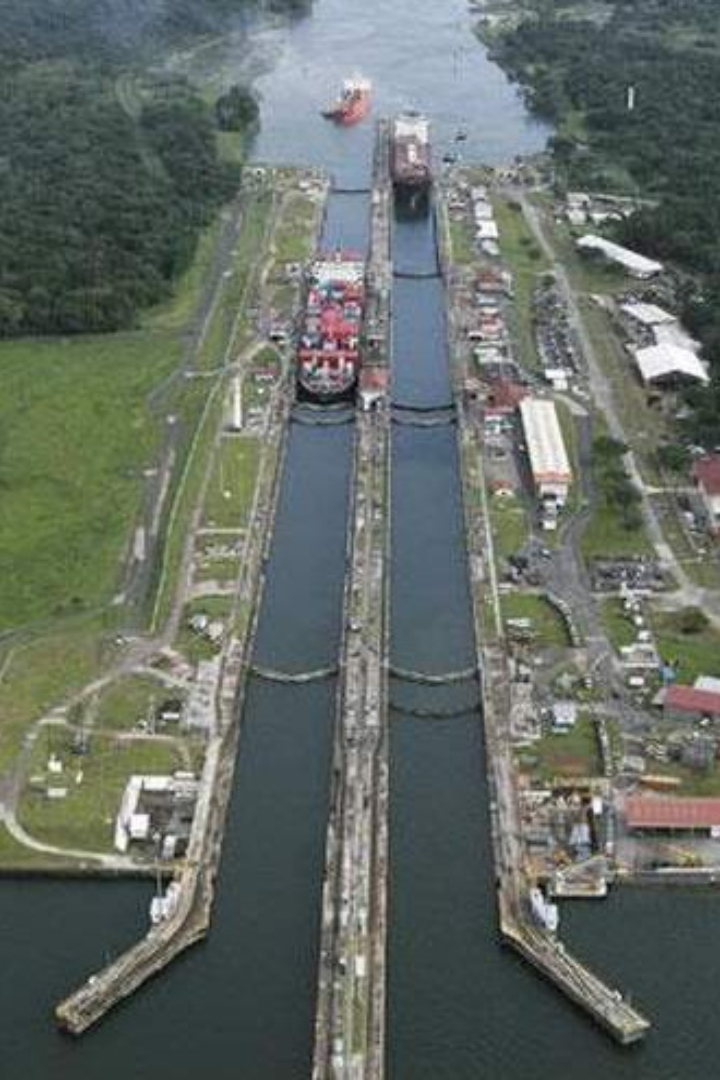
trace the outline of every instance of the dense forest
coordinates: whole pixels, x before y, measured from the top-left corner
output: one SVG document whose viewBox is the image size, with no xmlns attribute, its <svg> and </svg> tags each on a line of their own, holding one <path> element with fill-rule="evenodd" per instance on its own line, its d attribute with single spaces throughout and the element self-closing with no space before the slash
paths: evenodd
<svg viewBox="0 0 720 1080">
<path fill-rule="evenodd" d="M 124 71 L 166 44 L 222 28 L 227 19 L 247 15 L 250 0 L 67 0 L 0 0 L 0 132 L 0 336 L 106 331 L 133 326 L 141 309 L 166 297 L 174 278 L 190 263 L 200 230 L 238 187 L 239 170 L 218 158 L 216 126 L 241 130 L 255 122 L 256 110 L 252 97 L 239 88 L 211 109 L 181 79 L 142 78 L 142 92 L 129 104 L 122 92 Z M 297 0 L 277 0 L 291 9 Z"/>
<path fill-rule="evenodd" d="M 581 5 L 570 8 L 553 0 L 529 0 L 530 17 L 492 45 L 503 65 L 527 87 L 534 108 L 560 125 L 552 149 L 568 185 L 603 190 L 631 190 L 656 199 L 658 205 L 633 215 L 620 227 L 618 239 L 689 271 L 702 283 L 700 288 L 686 289 L 686 321 L 701 338 L 716 375 L 712 388 L 696 406 L 693 422 L 695 435 L 706 442 L 720 442 L 720 118 L 720 23 L 717 0 L 618 0 L 611 6 L 588 5 L 586 19 Z M 635 109 L 627 111 L 627 87 L 635 87 Z"/>
</svg>

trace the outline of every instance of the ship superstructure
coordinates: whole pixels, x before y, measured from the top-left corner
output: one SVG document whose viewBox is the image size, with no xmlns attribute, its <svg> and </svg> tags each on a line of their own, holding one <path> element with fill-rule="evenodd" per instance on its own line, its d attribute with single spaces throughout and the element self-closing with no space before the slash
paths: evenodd
<svg viewBox="0 0 720 1080">
<path fill-rule="evenodd" d="M 360 341 L 365 302 L 365 262 L 353 252 L 338 251 L 333 253 L 320 253 L 307 270 L 307 297 L 299 337 L 297 359 L 298 396 L 306 400 L 327 403 L 351 399 L 354 395 L 361 363 Z"/>
<path fill-rule="evenodd" d="M 428 119 L 419 113 L 409 112 L 396 117 L 392 123 L 391 140 L 391 172 L 395 188 L 413 193 L 426 191 L 432 183 L 431 156 Z"/>
</svg>

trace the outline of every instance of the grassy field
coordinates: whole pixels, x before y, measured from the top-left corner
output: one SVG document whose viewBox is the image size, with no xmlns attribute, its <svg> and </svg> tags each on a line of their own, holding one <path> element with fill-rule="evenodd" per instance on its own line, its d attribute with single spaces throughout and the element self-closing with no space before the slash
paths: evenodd
<svg viewBox="0 0 720 1080">
<path fill-rule="evenodd" d="M 651 623 L 655 633 L 659 650 L 664 660 L 672 664 L 676 669 L 678 680 L 682 682 L 693 682 L 699 675 L 708 675 L 720 677 L 720 633 L 711 626 L 690 634 L 681 632 L 679 614 L 658 612 L 652 615 Z"/>
<path fill-rule="evenodd" d="M 179 362 L 179 343 L 165 334 L 133 334 L 50 342 L 24 341 L 0 345 L 0 430 L 3 436 L 0 457 L 0 631 L 108 603 L 118 585 L 121 562 L 142 494 L 143 470 L 149 465 L 158 442 L 159 429 L 146 404 L 147 393 Z"/>
<path fill-rule="evenodd" d="M 218 389 L 211 400 L 205 397 L 206 386 L 195 381 L 185 392 L 193 395 L 188 401 L 188 410 L 192 406 L 202 418 L 194 429 L 192 443 L 187 452 L 185 470 L 178 484 L 164 542 L 162 567 L 151 624 L 155 627 L 162 625 L 169 614 L 176 588 L 190 521 L 201 492 L 202 485 L 224 406 L 224 397 L 218 383 Z M 187 421 L 188 429 L 193 430 L 192 423 Z"/>
<path fill-rule="evenodd" d="M 549 734 L 538 741 L 533 748 L 532 754 L 537 756 L 536 768 L 542 779 L 548 780 L 554 777 L 580 777 L 595 776 L 601 774 L 601 764 L 598 743 L 594 725 L 590 717 L 580 714 L 574 728 L 565 734 Z"/>
<path fill-rule="evenodd" d="M 38 781 L 37 790 L 32 783 L 26 787 L 20 801 L 18 817 L 24 828 L 38 840 L 61 847 L 75 847 L 86 850 L 107 851 L 112 849 L 114 824 L 122 793 L 132 773 L 169 773 L 183 766 L 182 758 L 173 746 L 148 739 L 118 740 L 112 736 L 95 734 L 91 737 L 89 751 L 82 755 L 72 753 L 70 732 L 62 728 L 44 728 L 33 751 L 29 777 Z M 49 779 L 53 787 L 67 787 L 67 797 L 60 799 L 49 799 L 45 793 L 45 784 Z M 63 774 L 47 774 L 47 762 L 51 753 L 63 760 Z"/>
<path fill-rule="evenodd" d="M 306 260 L 312 255 L 314 248 L 313 224 L 317 213 L 315 205 L 311 200 L 301 194 L 290 196 L 284 208 L 281 220 L 275 233 L 273 248 L 276 263 L 301 262 Z"/>
<path fill-rule="evenodd" d="M 457 265 L 470 265 L 476 258 L 473 242 L 471 221 L 463 215 L 463 219 L 449 218 L 449 228 L 453 262 Z"/>
<path fill-rule="evenodd" d="M 595 479 L 598 486 L 598 497 L 587 525 L 583 532 L 580 545 L 582 554 L 586 561 L 606 557 L 630 558 L 640 556 L 652 556 L 656 553 L 646 531 L 640 515 L 638 524 L 628 529 L 624 514 L 624 508 L 618 504 L 612 494 L 604 498 L 602 468 L 599 462 L 595 470 Z M 595 423 L 595 437 L 607 433 L 604 423 Z"/>
<path fill-rule="evenodd" d="M 506 557 L 518 551 L 528 539 L 529 527 L 526 510 L 520 501 L 514 498 L 501 498 L 496 497 L 490 499 L 490 518 L 496 555 L 502 557 Z"/>
<path fill-rule="evenodd" d="M 561 646 L 568 646 L 570 641 L 564 619 L 546 599 L 539 595 L 515 592 L 504 595 L 501 601 L 503 620 L 523 618 L 531 620 L 535 643 L 540 647 Z"/>
<path fill-rule="evenodd" d="M 188 389 L 188 410 L 193 416 L 185 424 L 194 433 L 192 443 L 188 448 L 185 470 L 176 487 L 165 542 L 162 568 L 152 621 L 154 626 L 162 625 L 169 613 L 177 582 L 177 576 L 181 564 L 188 524 L 198 500 L 224 406 L 223 387 L 217 382 L 210 398 L 206 385 L 197 382 Z M 266 231 L 271 204 L 269 194 L 250 202 L 237 252 L 235 272 L 216 310 L 199 361 L 201 366 L 217 368 L 233 345 L 232 338 L 236 330 L 240 333 L 237 316 L 251 269 L 260 252 L 260 242 Z M 239 345 L 235 337 L 235 349 Z"/>
<path fill-rule="evenodd" d="M 637 636 L 636 629 L 630 619 L 624 611 L 622 605 L 622 601 L 616 597 L 611 597 L 600 601 L 600 614 L 603 626 L 614 647 L 619 650 L 621 647 L 629 645 L 635 642 Z"/>
<path fill-rule="evenodd" d="M 270 192 L 264 192 L 247 200 L 243 213 L 243 226 L 236 249 L 234 262 L 212 317 L 196 362 L 198 369 L 212 369 L 221 366 L 228 349 L 237 344 L 233 337 L 240 308 L 246 297 L 247 285 L 262 249 L 262 242 L 265 235 L 272 206 L 272 196 Z"/>
<path fill-rule="evenodd" d="M 101 665 L 111 657 L 113 648 L 101 635 L 102 629 L 98 620 L 83 619 L 66 625 L 53 633 L 16 647 L 12 652 L 0 685 L 0 772 L 5 770 L 20 749 L 24 735 L 30 723 L 39 718 L 66 695 L 81 688 Z"/>
<path fill-rule="evenodd" d="M 150 718 L 160 704 L 168 698 L 182 696 L 167 687 L 159 680 L 145 676 L 136 675 L 125 677 L 114 682 L 103 691 L 97 703 L 97 710 L 95 714 L 95 726 L 107 730 L 130 730 L 139 722 Z"/>
<path fill-rule="evenodd" d="M 214 470 L 206 496 L 204 514 L 204 524 L 209 527 L 224 528 L 238 528 L 247 525 L 254 496 L 260 459 L 260 441 L 254 438 L 235 437 L 224 439 L 220 444 Z"/>
<path fill-rule="evenodd" d="M 581 545 L 582 554 L 586 560 L 607 557 L 630 558 L 638 556 L 653 556 L 654 550 L 642 526 L 636 529 L 626 529 L 619 515 L 610 505 L 604 504 L 595 509 L 583 534 Z"/>
<path fill-rule="evenodd" d="M 502 256 L 513 275 L 514 301 L 511 310 L 512 329 L 516 338 L 520 359 L 531 370 L 538 370 L 540 366 L 533 328 L 532 303 L 533 294 L 542 276 L 550 268 L 545 257 L 535 241 L 519 205 L 502 198 L 494 198 L 493 203 L 500 236 L 500 247 Z"/>
</svg>

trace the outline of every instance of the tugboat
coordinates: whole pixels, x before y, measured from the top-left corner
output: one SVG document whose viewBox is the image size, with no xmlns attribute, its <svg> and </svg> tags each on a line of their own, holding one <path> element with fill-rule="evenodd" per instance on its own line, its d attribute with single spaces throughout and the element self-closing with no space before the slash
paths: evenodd
<svg viewBox="0 0 720 1080">
<path fill-rule="evenodd" d="M 299 399 L 320 404 L 332 404 L 354 399 L 361 364 L 360 341 L 365 302 L 365 263 L 359 256 L 350 252 L 338 251 L 333 253 L 320 253 L 308 268 L 306 304 L 299 336 L 297 355 L 297 387 Z"/>
<path fill-rule="evenodd" d="M 557 905 L 546 898 L 542 890 L 538 886 L 531 888 L 529 896 L 531 909 L 534 918 L 536 922 L 551 933 L 556 933 L 559 923 L 559 913 Z"/>
<path fill-rule="evenodd" d="M 341 95 L 336 102 L 321 113 L 325 118 L 331 119 L 340 124 L 347 126 L 357 123 L 366 117 L 370 110 L 372 87 L 370 80 L 360 77 L 353 77 L 343 82 Z"/>
</svg>

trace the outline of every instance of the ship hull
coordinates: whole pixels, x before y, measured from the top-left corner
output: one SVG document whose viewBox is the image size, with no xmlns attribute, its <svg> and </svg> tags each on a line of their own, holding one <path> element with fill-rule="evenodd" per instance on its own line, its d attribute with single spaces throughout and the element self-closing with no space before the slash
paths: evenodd
<svg viewBox="0 0 720 1080">
<path fill-rule="evenodd" d="M 351 126 L 360 122 L 370 113 L 370 100 L 368 95 L 359 100 L 355 101 L 350 104 L 339 104 L 323 112 L 324 117 L 332 120 L 336 123 L 343 126 Z"/>
<path fill-rule="evenodd" d="M 330 405 L 355 401 L 357 387 L 357 375 L 349 382 L 342 385 L 319 387 L 315 384 L 304 379 L 302 371 L 299 371 L 296 378 L 296 397 L 299 402 L 311 403 L 321 405 Z"/>
</svg>

